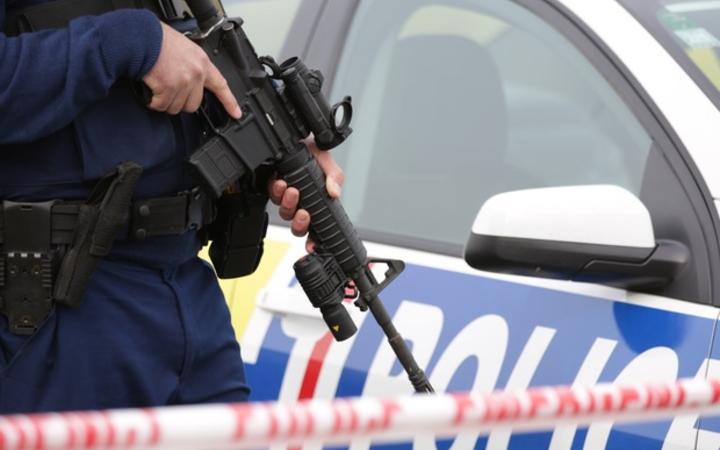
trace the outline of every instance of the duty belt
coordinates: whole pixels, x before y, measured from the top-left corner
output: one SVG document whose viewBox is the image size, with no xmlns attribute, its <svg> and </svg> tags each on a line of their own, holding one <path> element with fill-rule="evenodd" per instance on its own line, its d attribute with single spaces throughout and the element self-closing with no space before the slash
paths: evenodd
<svg viewBox="0 0 720 450">
<path fill-rule="evenodd" d="M 23 202 L 3 201 L 0 210 L 0 312 L 7 316 L 10 331 L 16 334 L 33 334 L 55 305 L 78 306 L 82 300 L 85 289 L 98 260 L 109 253 L 115 240 L 120 239 L 142 240 L 149 236 L 178 235 L 190 230 L 196 230 L 212 222 L 215 214 L 212 202 L 199 188 L 172 196 L 131 201 L 136 183 L 142 171 L 141 167 L 131 162 L 119 164 L 114 172 L 99 181 L 89 198 L 84 202 L 67 202 L 56 200 L 41 202 Z"/>
<path fill-rule="evenodd" d="M 179 235 L 191 230 L 196 230 L 212 222 L 214 215 L 214 208 L 210 199 L 200 189 L 196 188 L 190 191 L 185 191 L 173 196 L 151 198 L 133 202 L 129 214 L 129 220 L 126 228 L 116 238 L 121 239 L 129 239 L 142 240 L 147 237 L 173 235 Z M 73 202 L 55 201 L 49 203 L 47 212 L 50 217 L 50 244 L 55 245 L 69 245 L 72 241 L 77 224 L 82 202 Z M 6 202 L 0 210 L 0 246 L 6 241 L 5 222 L 9 218 L 8 211 L 13 211 L 18 207 L 22 212 L 23 206 L 27 212 L 32 208 L 38 208 L 41 203 Z"/>
<path fill-rule="evenodd" d="M 4 26 L 4 33 L 9 36 L 15 36 L 26 32 L 65 27 L 72 19 L 82 16 L 97 15 L 123 8 L 146 9 L 151 11 L 164 21 L 172 21 L 190 17 L 190 11 L 184 1 L 180 0 L 58 0 L 27 7 L 8 10 Z"/>
</svg>

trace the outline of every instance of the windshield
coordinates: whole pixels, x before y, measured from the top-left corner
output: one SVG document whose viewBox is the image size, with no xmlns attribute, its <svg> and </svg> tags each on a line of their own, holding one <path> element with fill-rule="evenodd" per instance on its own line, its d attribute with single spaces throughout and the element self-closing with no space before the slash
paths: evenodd
<svg viewBox="0 0 720 450">
<path fill-rule="evenodd" d="M 705 92 L 718 108 L 720 108 L 720 0 L 619 0 L 655 37 Z"/>
</svg>

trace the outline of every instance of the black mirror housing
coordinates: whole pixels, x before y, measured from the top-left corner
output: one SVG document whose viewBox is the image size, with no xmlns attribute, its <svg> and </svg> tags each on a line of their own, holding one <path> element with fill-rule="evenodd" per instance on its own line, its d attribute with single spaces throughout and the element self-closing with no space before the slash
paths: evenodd
<svg viewBox="0 0 720 450">
<path fill-rule="evenodd" d="M 671 282 L 687 263 L 689 259 L 689 251 L 683 243 L 667 240 L 659 240 L 655 248 L 643 248 L 544 240 L 472 234 L 465 248 L 465 260 L 473 268 L 492 272 L 576 281 L 590 282 L 628 289 L 641 290 L 653 290 L 664 286 Z"/>
</svg>

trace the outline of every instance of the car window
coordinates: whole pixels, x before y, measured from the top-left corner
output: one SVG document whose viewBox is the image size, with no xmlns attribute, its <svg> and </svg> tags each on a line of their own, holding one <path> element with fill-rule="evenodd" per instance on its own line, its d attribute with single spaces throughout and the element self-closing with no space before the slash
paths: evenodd
<svg viewBox="0 0 720 450">
<path fill-rule="evenodd" d="M 639 194 L 651 139 L 629 109 L 597 70 L 557 31 L 520 6 L 504 0 L 368 0 L 360 3 L 340 60 L 331 98 L 352 94 L 355 104 L 354 135 L 334 153 L 347 173 L 342 199 L 353 222 L 361 229 L 382 236 L 427 240 L 457 248 L 465 243 L 476 212 L 487 198 L 502 191 L 536 187 L 604 183 L 619 185 Z"/>
<path fill-rule="evenodd" d="M 301 0 L 227 0 L 223 2 L 226 13 L 229 17 L 241 17 L 244 21 L 243 27 L 259 55 L 269 55 L 274 56 L 279 55 L 298 9 Z"/>
</svg>

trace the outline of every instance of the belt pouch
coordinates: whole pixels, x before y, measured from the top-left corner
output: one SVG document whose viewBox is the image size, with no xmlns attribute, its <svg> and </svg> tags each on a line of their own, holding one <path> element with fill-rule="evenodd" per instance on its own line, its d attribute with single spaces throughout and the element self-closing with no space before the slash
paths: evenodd
<svg viewBox="0 0 720 450">
<path fill-rule="evenodd" d="M 51 247 L 51 209 L 55 201 L 35 203 L 24 203 L 3 201 L 3 280 L 2 299 L 0 299 L 0 310 L 7 316 L 11 333 L 19 335 L 29 335 L 35 332 L 48 315 L 52 307 L 53 255 Z"/>
<path fill-rule="evenodd" d="M 266 233 L 268 222 L 268 216 L 266 212 L 267 196 L 262 194 L 244 193 L 225 193 L 218 201 L 218 213 L 215 222 L 211 225 L 210 234 L 212 241 L 209 252 L 210 257 L 217 274 L 220 279 L 241 277 L 253 273 L 257 267 L 263 254 L 263 240 Z"/>
<path fill-rule="evenodd" d="M 135 186 L 142 172 L 142 167 L 132 162 L 126 162 L 119 165 L 113 173 L 99 181 L 86 203 L 80 206 L 76 229 L 72 241 L 61 263 L 54 289 L 54 298 L 57 303 L 69 306 L 76 306 L 81 303 L 85 289 L 99 258 L 109 253 L 113 242 L 123 227 L 128 225 L 130 207 Z"/>
</svg>

